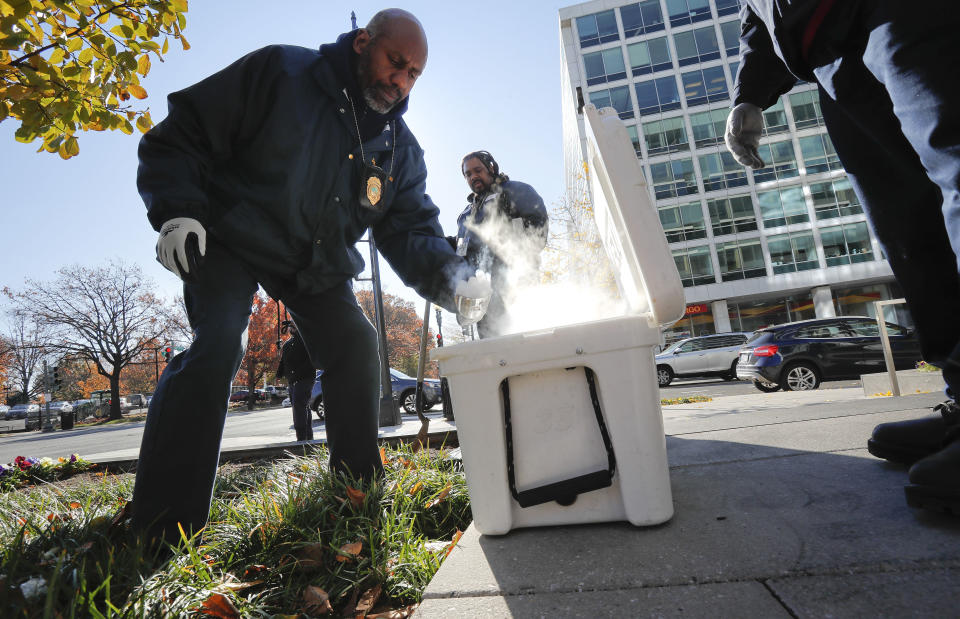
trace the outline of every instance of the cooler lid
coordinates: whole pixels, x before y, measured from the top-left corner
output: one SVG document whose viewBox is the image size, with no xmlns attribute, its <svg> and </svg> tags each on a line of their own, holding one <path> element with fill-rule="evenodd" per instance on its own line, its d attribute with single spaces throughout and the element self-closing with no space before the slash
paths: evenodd
<svg viewBox="0 0 960 619">
<path fill-rule="evenodd" d="M 642 169 L 623 122 L 613 108 L 596 109 L 594 105 L 585 105 L 584 110 L 586 141 L 586 158 L 595 219 L 600 237 L 613 268 L 620 291 L 628 306 L 628 313 L 652 315 L 654 321 L 662 327 L 672 325 L 683 316 L 685 308 L 684 292 L 677 268 L 664 234 L 657 210 L 652 202 Z"/>
</svg>

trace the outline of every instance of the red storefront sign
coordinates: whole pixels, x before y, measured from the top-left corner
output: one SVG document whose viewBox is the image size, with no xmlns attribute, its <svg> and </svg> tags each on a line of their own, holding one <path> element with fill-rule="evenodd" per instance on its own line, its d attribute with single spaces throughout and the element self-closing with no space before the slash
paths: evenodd
<svg viewBox="0 0 960 619">
<path fill-rule="evenodd" d="M 686 307 L 684 316 L 688 316 L 698 314 L 706 313 L 710 311 L 708 304 L 693 304 Z"/>
</svg>

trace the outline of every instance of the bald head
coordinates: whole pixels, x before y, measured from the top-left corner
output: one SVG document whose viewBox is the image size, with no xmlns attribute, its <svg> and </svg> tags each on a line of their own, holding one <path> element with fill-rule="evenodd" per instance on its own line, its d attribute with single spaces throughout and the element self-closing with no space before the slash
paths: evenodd
<svg viewBox="0 0 960 619">
<path fill-rule="evenodd" d="M 427 39 L 421 23 L 412 13 L 398 8 L 383 9 L 372 17 L 365 29 L 375 44 L 379 36 L 418 39 L 423 48 L 425 55 L 427 50 Z"/>
<path fill-rule="evenodd" d="M 353 47 L 359 58 L 356 64 L 358 80 L 367 106 L 381 114 L 387 113 L 408 95 L 425 66 L 427 58 L 427 40 L 422 26 L 417 18 L 405 10 L 393 8 L 378 12 L 370 21 L 366 28 L 360 29 L 354 38 Z"/>
</svg>

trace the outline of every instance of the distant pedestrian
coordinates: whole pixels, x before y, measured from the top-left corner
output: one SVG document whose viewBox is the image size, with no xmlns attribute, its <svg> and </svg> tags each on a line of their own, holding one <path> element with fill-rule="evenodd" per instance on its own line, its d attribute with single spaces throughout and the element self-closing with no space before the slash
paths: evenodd
<svg viewBox="0 0 960 619">
<path fill-rule="evenodd" d="M 310 441 L 314 439 L 309 403 L 316 377 L 316 370 L 313 366 L 306 347 L 293 321 L 284 321 L 280 332 L 288 332 L 290 336 L 281 349 L 281 356 L 277 371 L 277 378 L 287 378 L 292 408 L 293 422 L 297 441 Z"/>
</svg>

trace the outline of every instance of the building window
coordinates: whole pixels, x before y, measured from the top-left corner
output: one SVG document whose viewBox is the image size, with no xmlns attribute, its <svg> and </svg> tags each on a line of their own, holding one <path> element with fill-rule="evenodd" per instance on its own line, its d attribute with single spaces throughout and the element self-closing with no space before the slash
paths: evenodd
<svg viewBox="0 0 960 619">
<path fill-rule="evenodd" d="M 713 234 L 717 236 L 757 230 L 757 223 L 754 208 L 749 195 L 710 200 L 707 202 Z"/>
<path fill-rule="evenodd" d="M 638 157 L 641 156 L 641 145 L 639 139 L 637 125 L 632 125 L 627 127 L 628 134 L 634 149 Z"/>
<path fill-rule="evenodd" d="M 810 186 L 815 211 L 815 215 L 818 220 L 835 218 L 843 216 L 859 214 L 863 212 L 857 196 L 853 190 L 851 184 L 847 178 L 843 178 L 832 181 L 812 184 Z"/>
<path fill-rule="evenodd" d="M 818 91 L 807 91 L 790 95 L 790 104 L 793 110 L 794 120 L 797 129 L 821 125 L 825 124 L 821 112 Z"/>
<path fill-rule="evenodd" d="M 813 174 L 834 170 L 843 169 L 829 135 L 825 133 L 798 139 L 806 173 Z"/>
<path fill-rule="evenodd" d="M 739 66 L 739 61 L 731 61 L 729 64 L 731 77 L 735 85 L 737 82 L 737 74 Z"/>
<path fill-rule="evenodd" d="M 693 71 L 681 74 L 687 107 L 700 105 L 712 102 L 727 100 L 729 96 L 725 77 L 721 66 L 716 66 Z"/>
<path fill-rule="evenodd" d="M 639 110 L 641 116 L 674 110 L 681 107 L 679 95 L 675 79 L 673 75 L 635 84 L 635 89 Z"/>
<path fill-rule="evenodd" d="M 735 160 L 729 152 L 724 150 L 716 153 L 705 154 L 699 157 L 700 169 L 704 184 L 704 191 L 711 191 L 748 185 L 746 168 Z"/>
<path fill-rule="evenodd" d="M 739 0 L 715 0 L 716 7 L 718 16 L 722 16 L 726 15 L 739 13 L 740 8 L 740 4 Z M 734 23 L 738 23 L 739 26 L 739 22 L 731 22 Z"/>
<path fill-rule="evenodd" d="M 629 119 L 634 117 L 634 111 L 630 100 L 628 86 L 622 86 L 606 90 L 595 91 L 590 93 L 590 101 L 599 109 L 606 107 L 612 107 L 618 112 L 620 119 Z"/>
<path fill-rule="evenodd" d="M 659 0 L 648 0 L 619 8 L 625 37 L 628 38 L 663 30 L 665 26 Z"/>
<path fill-rule="evenodd" d="M 648 156 L 690 149 L 682 117 L 675 117 L 651 122 L 643 123 L 643 130 L 648 152 Z"/>
<path fill-rule="evenodd" d="M 651 164 L 651 174 L 655 197 L 659 199 L 693 194 L 697 194 L 697 186 L 691 158 L 683 159 Z"/>
<path fill-rule="evenodd" d="M 724 143 L 724 138 L 726 119 L 729 111 L 725 108 L 692 114 L 690 116 L 694 141 L 697 148 L 701 147 L 712 146 Z"/>
<path fill-rule="evenodd" d="M 739 56 L 739 50 L 741 27 L 740 20 L 724 22 L 720 24 L 721 32 L 726 56 Z"/>
<path fill-rule="evenodd" d="M 782 98 L 779 98 L 777 103 L 763 112 L 764 124 L 763 135 L 769 135 L 782 132 L 787 131 L 789 128 Z"/>
<path fill-rule="evenodd" d="M 626 78 L 626 71 L 622 53 L 620 47 L 583 55 L 588 86 L 614 81 Z"/>
<path fill-rule="evenodd" d="M 666 36 L 653 39 L 629 45 L 627 49 L 633 77 L 673 68 Z"/>
<path fill-rule="evenodd" d="M 675 34 L 674 39 L 679 67 L 720 59 L 720 53 L 715 31 L 713 26 L 709 26 Z"/>
<path fill-rule="evenodd" d="M 577 18 L 576 20 L 581 48 L 595 46 L 600 44 L 619 40 L 619 35 L 613 9 L 606 11 Z"/>
<path fill-rule="evenodd" d="M 774 180 L 782 180 L 798 176 L 798 168 L 792 141 L 786 140 L 760 145 L 758 149 L 759 156 L 767 164 L 763 169 L 753 169 L 754 180 L 758 183 Z"/>
<path fill-rule="evenodd" d="M 700 202 L 693 202 L 688 204 L 666 206 L 658 209 L 660 220 L 668 243 L 706 238 L 706 227 Z"/>
<path fill-rule="evenodd" d="M 707 20 L 711 18 L 711 14 L 708 0 L 666 0 L 666 3 L 671 25 L 676 26 Z"/>
<path fill-rule="evenodd" d="M 710 255 L 709 245 L 681 250 L 676 250 L 672 252 L 683 286 L 686 287 L 716 283 Z"/>
<path fill-rule="evenodd" d="M 821 240 L 826 258 L 827 266 L 833 266 L 870 261 L 874 259 L 866 222 L 858 222 L 820 229 Z"/>
<path fill-rule="evenodd" d="M 800 232 L 790 234 L 772 235 L 767 238 L 768 249 L 774 274 L 793 272 L 819 268 L 815 244 L 812 232 Z"/>
<path fill-rule="evenodd" d="M 766 271 L 762 249 L 759 239 L 740 240 L 718 243 L 716 248 L 722 281 L 731 281 L 766 276 Z"/>
<path fill-rule="evenodd" d="M 808 222 L 809 218 L 807 207 L 803 194 L 802 187 L 798 186 L 784 189 L 758 192 L 758 201 L 763 222 L 765 228 L 770 228 L 792 224 Z"/>
</svg>

